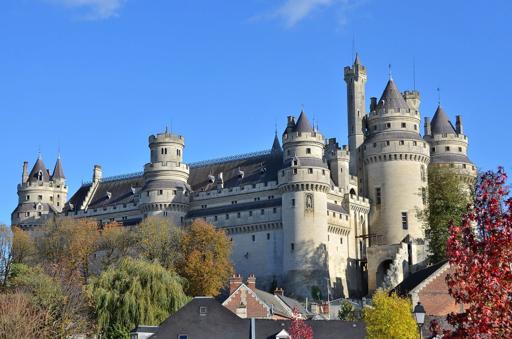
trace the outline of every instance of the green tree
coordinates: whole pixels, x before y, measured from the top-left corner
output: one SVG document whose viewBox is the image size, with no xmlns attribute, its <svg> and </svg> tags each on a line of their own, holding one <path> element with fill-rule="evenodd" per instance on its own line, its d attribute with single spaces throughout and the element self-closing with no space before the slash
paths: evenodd
<svg viewBox="0 0 512 339">
<path fill-rule="evenodd" d="M 135 248 L 138 254 L 143 258 L 149 261 L 159 260 L 157 261 L 166 268 L 173 268 L 176 261 L 180 259 L 180 254 L 179 247 L 182 231 L 176 227 L 167 219 L 159 217 L 147 217 L 139 224 L 135 230 Z"/>
<path fill-rule="evenodd" d="M 231 243 L 224 231 L 217 229 L 212 225 L 201 219 L 196 219 L 186 230 L 181 239 L 180 248 L 183 258 L 177 265 L 177 272 L 188 281 L 186 291 L 188 295 L 195 296 L 215 296 L 219 294 L 221 289 L 233 272 L 233 267 L 230 260 L 231 248 Z"/>
<path fill-rule="evenodd" d="M 13 261 L 12 246 L 13 238 L 12 233 L 9 228 L 5 225 L 0 225 L 0 284 L 3 288 L 7 283 Z"/>
<path fill-rule="evenodd" d="M 358 308 L 357 310 L 352 303 L 346 300 L 342 302 L 340 309 L 338 312 L 338 319 L 348 321 L 356 321 L 361 320 L 362 317 L 361 312 Z"/>
<path fill-rule="evenodd" d="M 372 301 L 373 307 L 364 309 L 364 319 L 366 323 L 367 333 L 368 338 L 382 339 L 386 338 L 399 339 L 399 338 L 408 339 L 419 338 L 416 322 L 412 314 L 412 307 L 409 300 L 398 297 L 395 293 L 390 296 L 384 290 L 378 290 L 374 295 Z"/>
<path fill-rule="evenodd" d="M 182 288 L 183 279 L 174 272 L 166 269 L 156 262 L 152 263 L 127 257 L 121 260 L 118 266 L 113 266 L 109 268 L 96 278 L 92 278 L 87 288 L 89 294 L 95 305 L 95 313 L 100 332 L 107 338 L 119 338 L 128 336 L 128 331 L 140 324 L 153 325 L 158 325 L 170 315 L 182 307 L 188 300 Z"/>
<path fill-rule="evenodd" d="M 455 225 L 460 225 L 463 213 L 466 211 L 472 195 L 472 187 L 467 182 L 464 177 L 456 173 L 453 169 L 446 168 L 433 167 L 429 169 L 428 178 L 428 187 L 425 198 L 426 200 L 425 208 L 417 214 L 421 221 L 422 220 L 425 232 L 425 236 L 429 247 L 429 262 L 436 263 L 446 259 L 446 245 L 449 233 L 448 226 L 452 219 Z"/>
</svg>

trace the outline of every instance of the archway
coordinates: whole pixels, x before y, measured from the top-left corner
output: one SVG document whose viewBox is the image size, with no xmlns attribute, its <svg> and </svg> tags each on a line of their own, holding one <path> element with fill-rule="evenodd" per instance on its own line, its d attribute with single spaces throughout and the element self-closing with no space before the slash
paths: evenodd
<svg viewBox="0 0 512 339">
<path fill-rule="evenodd" d="M 378 266 L 376 274 L 376 286 L 378 287 L 382 287 L 384 282 L 384 280 L 386 273 L 390 267 L 392 263 L 392 260 L 389 259 L 384 261 Z"/>
</svg>

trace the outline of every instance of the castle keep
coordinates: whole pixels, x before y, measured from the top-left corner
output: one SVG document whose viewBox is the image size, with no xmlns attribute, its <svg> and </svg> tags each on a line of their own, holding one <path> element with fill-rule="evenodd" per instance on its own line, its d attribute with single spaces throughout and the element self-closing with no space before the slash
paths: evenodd
<svg viewBox="0 0 512 339">
<path fill-rule="evenodd" d="M 359 297 L 381 286 L 393 287 L 411 272 L 422 266 L 427 250 L 421 223 L 415 213 L 425 205 L 428 166 L 451 167 L 468 179 L 476 176 L 475 167 L 467 157 L 468 140 L 463 130 L 462 119 L 457 115 L 455 128 L 440 105 L 431 119 L 425 118 L 424 137 L 420 135 L 420 96 L 418 91 L 400 91 L 391 77 L 380 98 L 371 97 L 368 111 L 365 96 L 367 71 L 357 55 L 353 65 L 345 67 L 344 74 L 347 90 L 348 146 L 340 146 L 335 138 L 327 138 L 311 124 L 305 112 L 287 118 L 286 127 L 280 139 L 276 132 L 271 150 L 190 164 L 183 161 L 185 137 L 166 131 L 149 137 L 149 161 L 140 173 L 103 178 L 101 166 L 95 165 L 91 182 L 85 183 L 67 201 L 67 188 L 60 157 L 51 176 L 40 156 L 29 175 L 28 164 L 24 162 L 22 180 L 18 187 L 19 204 L 12 214 L 12 224 L 29 230 L 40 225 L 50 217 L 61 215 L 77 218 L 93 218 L 103 224 L 116 220 L 127 226 L 135 225 L 147 216 L 163 216 L 179 226 L 185 226 L 198 217 L 226 231 L 233 243 L 232 258 L 236 271 L 243 275 L 256 274 L 263 290 L 275 281 L 286 288 L 287 293 L 299 297 L 309 297 L 313 289 L 320 289 L 325 297 L 328 287 L 331 296 Z"/>
</svg>

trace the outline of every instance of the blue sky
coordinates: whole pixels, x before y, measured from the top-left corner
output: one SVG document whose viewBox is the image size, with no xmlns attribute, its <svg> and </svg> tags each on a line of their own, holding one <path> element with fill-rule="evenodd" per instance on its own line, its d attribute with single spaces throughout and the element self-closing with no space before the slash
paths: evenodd
<svg viewBox="0 0 512 339">
<path fill-rule="evenodd" d="M 353 43 L 368 71 L 367 97 L 380 95 L 387 81 L 388 64 L 392 65 L 393 78 L 402 91 L 413 87 L 413 59 L 416 65 L 416 87 L 422 95 L 421 116 L 432 116 L 437 104 L 436 88 L 440 87 L 442 104 L 451 118 L 462 113 L 466 132 L 470 138 L 470 158 L 482 169 L 496 168 L 500 163 L 511 173 L 510 128 L 512 121 L 509 101 L 512 73 L 512 25 L 508 22 L 512 6 L 510 1 L 261 0 L 185 1 L 157 0 L 3 0 L 0 5 L 0 131 L 2 165 L 0 169 L 0 223 L 9 223 L 11 212 L 17 204 L 16 186 L 20 180 L 23 160 L 28 160 L 32 166 L 40 149 L 47 166 L 52 169 L 60 148 L 71 195 L 83 181 L 91 180 L 93 164 L 102 164 L 106 176 L 140 171 L 149 158 L 147 135 L 164 130 L 166 125 L 186 137 L 185 159 L 189 162 L 266 149 L 271 146 L 276 122 L 279 132 L 283 130 L 287 115 L 298 114 L 302 105 L 324 134 L 346 143 L 346 101 L 343 67 L 352 62 Z"/>
</svg>

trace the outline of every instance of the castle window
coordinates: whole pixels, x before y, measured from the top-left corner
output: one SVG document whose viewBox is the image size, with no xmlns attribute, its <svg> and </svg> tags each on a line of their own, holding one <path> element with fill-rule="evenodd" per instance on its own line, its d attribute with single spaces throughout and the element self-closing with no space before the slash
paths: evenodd
<svg viewBox="0 0 512 339">
<path fill-rule="evenodd" d="M 252 235 L 252 241 L 255 242 L 256 238 L 255 239 L 255 235 Z"/>
<path fill-rule="evenodd" d="M 217 221 L 218 220 L 218 216 L 216 214 L 214 217 L 214 221 Z"/>
<path fill-rule="evenodd" d="M 386 123 L 386 128 L 391 128 L 391 123 Z"/>
<path fill-rule="evenodd" d="M 163 190 L 159 190 L 159 195 L 163 195 Z"/>
<path fill-rule="evenodd" d="M 322 173 L 322 175 L 325 175 L 325 170 L 323 168 Z"/>
<path fill-rule="evenodd" d="M 26 198 L 27 201 L 30 200 L 30 195 L 27 195 Z"/>
<path fill-rule="evenodd" d="M 376 204 L 379 205 L 381 204 L 381 189 L 380 187 L 376 187 L 375 191 L 376 195 Z"/>
<path fill-rule="evenodd" d="M 249 216 L 252 216 L 253 214 L 253 212 L 251 211 L 249 211 Z"/>
<path fill-rule="evenodd" d="M 413 146 L 417 146 L 417 142 L 415 141 L 413 141 Z"/>
<path fill-rule="evenodd" d="M 26 216 L 29 217 L 30 217 L 30 212 L 26 212 Z"/>
<path fill-rule="evenodd" d="M 42 201 L 43 197 L 42 195 L 38 195 L 38 201 Z"/>
<path fill-rule="evenodd" d="M 165 155 L 167 155 L 167 151 L 168 151 L 166 147 L 165 149 L 165 153 L 164 151 Z"/>
<path fill-rule="evenodd" d="M 265 210 L 263 209 L 261 209 L 260 212 L 261 215 L 264 215 L 265 214 Z"/>
<path fill-rule="evenodd" d="M 267 240 L 270 240 L 270 233 L 267 233 Z"/>
<path fill-rule="evenodd" d="M 43 215 L 42 214 L 41 212 L 38 212 L 38 215 L 39 217 Z"/>
<path fill-rule="evenodd" d="M 400 145 L 404 145 L 404 140 L 400 140 L 399 143 Z"/>
<path fill-rule="evenodd" d="M 406 123 L 404 122 L 402 122 L 401 125 L 402 128 L 406 128 Z"/>
<path fill-rule="evenodd" d="M 296 160 L 294 160 L 293 163 L 294 166 L 297 166 L 298 165 L 298 161 Z"/>
<path fill-rule="evenodd" d="M 297 174 L 297 170 L 295 167 L 293 170 L 293 174 Z"/>
<path fill-rule="evenodd" d="M 241 213 L 239 212 L 237 212 L 237 218 L 240 218 L 241 217 Z"/>
<path fill-rule="evenodd" d="M 418 125 L 414 124 L 414 130 L 417 130 L 417 126 Z"/>
<path fill-rule="evenodd" d="M 313 169 L 312 168 L 308 168 L 308 173 L 311 174 L 313 173 Z"/>
<path fill-rule="evenodd" d="M 226 220 L 230 219 L 229 218 L 229 214 L 226 214 L 225 217 Z"/>
<path fill-rule="evenodd" d="M 150 195 L 150 192 L 148 190 L 147 192 L 147 197 L 151 196 Z"/>
<path fill-rule="evenodd" d="M 294 243 L 289 244 L 291 245 L 291 251 L 294 251 L 295 247 Z"/>
<path fill-rule="evenodd" d="M 295 207 L 295 199 L 292 199 L 291 202 L 292 207 Z"/>
<path fill-rule="evenodd" d="M 253 189 L 256 188 L 256 184 L 253 184 L 252 187 Z"/>
<path fill-rule="evenodd" d="M 450 147 L 448 146 L 446 146 L 445 149 L 445 151 L 450 151 Z"/>
<path fill-rule="evenodd" d="M 329 216 L 329 211 L 327 211 L 327 216 Z"/>
<path fill-rule="evenodd" d="M 255 196 L 254 201 L 260 201 L 260 197 L 256 197 Z"/>
<path fill-rule="evenodd" d="M 405 230 L 409 229 L 408 228 L 408 214 L 407 212 L 403 212 L 401 213 L 402 227 Z"/>
<path fill-rule="evenodd" d="M 373 146 L 374 148 L 377 147 L 377 143 L 373 143 Z"/>
<path fill-rule="evenodd" d="M 386 145 L 389 146 L 390 145 L 390 141 L 386 141 Z"/>
<path fill-rule="evenodd" d="M 277 213 L 277 207 L 276 209 L 274 206 L 273 211 L 274 214 Z"/>
<path fill-rule="evenodd" d="M 274 197 L 275 196 L 272 195 L 268 196 L 268 200 L 274 199 Z"/>
<path fill-rule="evenodd" d="M 53 196 L 50 196 L 49 198 L 52 203 L 54 199 L 53 200 Z"/>
<path fill-rule="evenodd" d="M 463 151 L 462 147 L 458 147 L 458 151 L 461 152 Z"/>
<path fill-rule="evenodd" d="M 432 153 L 435 153 L 435 147 L 432 147 L 431 150 Z"/>
<path fill-rule="evenodd" d="M 177 190 L 174 190 L 172 191 L 173 195 L 177 195 Z"/>
<path fill-rule="evenodd" d="M 202 210 L 203 209 L 207 208 L 207 205 L 201 205 Z"/>
<path fill-rule="evenodd" d="M 162 147 L 161 152 L 162 156 L 164 153 L 164 149 Z"/>
<path fill-rule="evenodd" d="M 376 131 L 377 129 L 377 125 L 375 125 L 374 127 L 373 125 L 373 130 Z"/>
<path fill-rule="evenodd" d="M 284 170 L 281 172 L 281 176 L 284 176 L 285 175 L 285 171 Z"/>
<path fill-rule="evenodd" d="M 340 237 L 340 244 L 343 244 L 343 239 L 344 238 Z"/>
<path fill-rule="evenodd" d="M 234 204 L 237 204 L 237 201 L 235 200 L 230 203 Z"/>
<path fill-rule="evenodd" d="M 57 202 L 57 206 L 60 206 L 60 202 Z"/>
<path fill-rule="evenodd" d="M 311 148 L 306 148 L 306 154 L 311 154 Z"/>
<path fill-rule="evenodd" d="M 176 150 L 177 156 L 181 156 L 181 150 L 179 149 Z"/>
<path fill-rule="evenodd" d="M 463 168 L 466 169 L 467 168 L 466 164 L 463 164 Z"/>
</svg>

